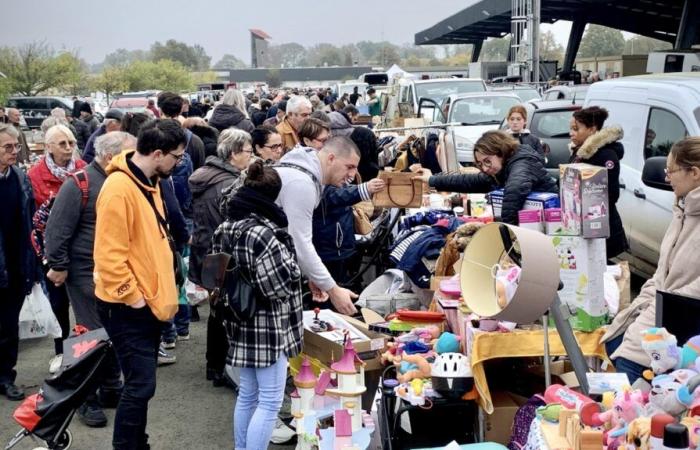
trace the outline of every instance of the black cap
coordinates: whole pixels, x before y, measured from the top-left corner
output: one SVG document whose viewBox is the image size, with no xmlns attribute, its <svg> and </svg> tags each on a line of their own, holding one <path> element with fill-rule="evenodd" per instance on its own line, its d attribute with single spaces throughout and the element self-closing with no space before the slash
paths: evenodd
<svg viewBox="0 0 700 450">
<path fill-rule="evenodd" d="M 122 111 L 118 109 L 112 108 L 107 111 L 105 115 L 105 119 L 114 119 L 120 121 L 123 119 L 123 113 Z"/>
<path fill-rule="evenodd" d="M 683 425 L 675 423 L 665 425 L 663 440 L 663 446 L 668 449 L 689 449 L 689 438 L 688 429 Z"/>
<path fill-rule="evenodd" d="M 85 102 L 83 102 L 80 106 L 79 111 L 82 112 L 86 112 L 90 114 L 92 114 L 92 109 L 89 103 Z"/>
</svg>

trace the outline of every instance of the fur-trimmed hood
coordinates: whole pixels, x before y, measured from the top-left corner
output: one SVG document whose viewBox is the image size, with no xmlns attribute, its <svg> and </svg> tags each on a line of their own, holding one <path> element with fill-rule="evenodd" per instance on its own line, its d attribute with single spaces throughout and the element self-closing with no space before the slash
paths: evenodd
<svg viewBox="0 0 700 450">
<path fill-rule="evenodd" d="M 592 135 L 577 149 L 570 142 L 569 148 L 572 154 L 576 153 L 577 158 L 587 160 L 594 156 L 600 149 L 608 145 L 616 142 L 623 138 L 624 134 L 623 129 L 618 126 L 612 126 L 610 127 L 606 127 L 597 132 Z M 624 149 L 622 145 L 618 145 L 614 147 L 619 159 L 622 159 L 624 154 Z"/>
</svg>

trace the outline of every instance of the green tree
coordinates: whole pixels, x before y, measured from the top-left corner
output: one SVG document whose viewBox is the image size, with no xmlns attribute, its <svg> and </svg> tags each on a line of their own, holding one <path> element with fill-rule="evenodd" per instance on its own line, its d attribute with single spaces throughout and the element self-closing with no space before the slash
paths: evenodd
<svg viewBox="0 0 700 450">
<path fill-rule="evenodd" d="M 91 79 L 91 83 L 94 90 L 105 93 L 108 104 L 110 95 L 118 92 L 122 92 L 128 90 L 128 86 L 125 75 L 126 69 L 122 67 L 107 67 L 99 74 Z"/>
<path fill-rule="evenodd" d="M 507 35 L 501 38 L 492 38 L 485 41 L 483 45 L 480 59 L 483 61 L 506 61 L 507 59 L 510 48 L 510 35 Z"/>
<path fill-rule="evenodd" d="M 564 49 L 562 45 L 557 42 L 552 31 L 548 31 L 540 34 L 540 60 L 557 61 L 563 61 L 564 53 Z"/>
<path fill-rule="evenodd" d="M 12 93 L 9 80 L 7 78 L 3 77 L 0 76 L 0 105 L 4 105 L 11 94 Z"/>
<path fill-rule="evenodd" d="M 578 56 L 584 58 L 591 57 L 622 55 L 625 48 L 625 41 L 621 31 L 598 25 L 593 24 L 588 26 L 582 38 L 579 50 Z"/>
<path fill-rule="evenodd" d="M 246 67 L 246 64 L 242 60 L 231 54 L 224 54 L 218 62 L 214 64 L 213 68 L 219 70 L 227 70 L 242 69 Z"/>
<path fill-rule="evenodd" d="M 342 55 L 339 48 L 331 44 L 325 43 L 321 43 L 314 46 L 308 50 L 308 61 L 310 65 L 318 67 L 325 66 L 337 66 L 342 64 Z"/>
<path fill-rule="evenodd" d="M 382 48 L 380 53 L 381 57 L 379 64 L 385 67 L 388 67 L 394 64 L 397 64 L 401 62 L 401 57 L 399 53 L 398 47 L 396 45 L 385 42 Z"/>
<path fill-rule="evenodd" d="M 153 64 L 151 68 L 154 85 L 150 88 L 172 91 L 176 92 L 192 90 L 194 87 L 193 79 L 190 73 L 183 65 L 176 61 L 168 60 L 161 60 Z"/>
<path fill-rule="evenodd" d="M 152 61 L 157 62 L 161 60 L 170 60 L 179 62 L 182 65 L 192 70 L 208 70 L 210 65 L 211 58 L 206 53 L 202 47 L 198 45 L 190 46 L 183 42 L 177 41 L 173 39 L 169 39 L 163 44 L 156 42 L 151 46 L 150 52 Z"/>
<path fill-rule="evenodd" d="M 641 36 L 634 36 L 625 41 L 624 54 L 630 54 L 645 55 L 654 51 L 663 50 L 667 50 L 672 48 L 672 44 L 668 42 L 654 39 L 645 36 Z"/>
<path fill-rule="evenodd" d="M 106 55 L 103 63 L 104 67 L 115 66 L 124 67 L 136 61 L 147 61 L 151 59 L 151 56 L 149 52 L 144 50 L 128 50 L 123 48 L 119 48 L 113 52 Z"/>
</svg>

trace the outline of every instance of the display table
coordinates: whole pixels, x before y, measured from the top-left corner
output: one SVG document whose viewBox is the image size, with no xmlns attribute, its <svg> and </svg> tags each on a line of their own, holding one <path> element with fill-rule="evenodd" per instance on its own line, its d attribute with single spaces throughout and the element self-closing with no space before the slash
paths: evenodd
<svg viewBox="0 0 700 450">
<path fill-rule="evenodd" d="M 485 412 L 489 414 L 493 413 L 493 406 L 484 368 L 484 362 L 495 358 L 532 357 L 543 356 L 544 350 L 544 330 L 529 331 L 523 330 L 517 330 L 509 333 L 493 332 L 474 332 L 471 341 L 470 356 L 475 385 L 480 395 L 480 403 Z M 602 360 L 606 360 L 607 356 L 604 345 L 599 342 L 604 333 L 603 328 L 590 333 L 575 332 L 575 336 L 584 355 L 596 357 Z M 566 352 L 557 331 L 549 330 L 549 336 L 550 356 L 565 356 Z"/>
</svg>

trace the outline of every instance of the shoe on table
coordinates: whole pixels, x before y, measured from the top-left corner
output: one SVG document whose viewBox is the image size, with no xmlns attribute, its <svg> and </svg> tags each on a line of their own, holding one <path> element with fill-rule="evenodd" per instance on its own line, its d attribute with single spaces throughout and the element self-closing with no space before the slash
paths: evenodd
<svg viewBox="0 0 700 450">
<path fill-rule="evenodd" d="M 58 372 L 59 371 L 62 364 L 63 354 L 60 354 L 53 356 L 49 363 L 49 372 L 50 374 L 54 374 Z"/>
<path fill-rule="evenodd" d="M 87 402 L 80 406 L 77 412 L 79 419 L 87 426 L 93 428 L 101 428 L 107 426 L 107 418 L 103 410 L 99 405 L 89 404 Z"/>
<path fill-rule="evenodd" d="M 8 400 L 15 401 L 23 400 L 25 397 L 24 391 L 13 383 L 8 383 L 0 384 L 0 394 L 6 396 Z"/>
<path fill-rule="evenodd" d="M 277 418 L 276 424 L 274 428 L 270 439 L 270 443 L 279 445 L 288 443 L 293 440 L 297 433 L 284 423 L 281 419 Z"/>
<path fill-rule="evenodd" d="M 177 361 L 176 356 L 165 351 L 165 350 L 162 345 L 159 347 L 158 356 L 158 365 L 168 365 L 173 364 Z"/>
<path fill-rule="evenodd" d="M 189 341 L 190 339 L 190 334 L 188 331 L 188 333 L 180 335 L 181 334 L 178 334 L 177 339 L 177 341 Z"/>
<path fill-rule="evenodd" d="M 176 342 L 174 339 L 171 341 L 165 341 L 167 340 L 162 341 L 161 346 L 163 348 L 167 350 L 171 350 L 176 348 Z"/>
</svg>

